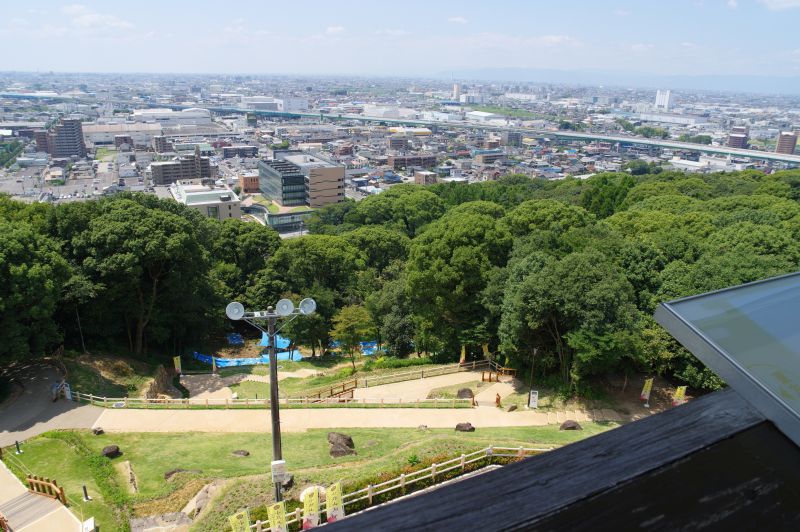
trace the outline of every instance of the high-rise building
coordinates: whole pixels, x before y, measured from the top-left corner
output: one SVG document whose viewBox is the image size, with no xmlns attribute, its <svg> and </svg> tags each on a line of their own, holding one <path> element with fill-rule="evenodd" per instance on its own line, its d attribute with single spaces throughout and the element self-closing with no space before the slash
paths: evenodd
<svg viewBox="0 0 800 532">
<path fill-rule="evenodd" d="M 656 95 L 655 106 L 657 108 L 665 111 L 669 111 L 672 104 L 672 99 L 671 90 L 658 90 Z"/>
<path fill-rule="evenodd" d="M 49 153 L 48 136 L 48 130 L 40 129 L 42 130 L 34 130 L 34 136 L 37 148 L 37 151 L 47 153 Z"/>
<path fill-rule="evenodd" d="M 731 131 L 728 138 L 728 147 L 746 149 L 748 146 L 748 128 L 745 126 L 734 126 Z"/>
<path fill-rule="evenodd" d="M 316 155 L 297 154 L 285 156 L 284 160 L 299 167 L 305 178 L 306 204 L 314 209 L 333 203 L 344 201 L 344 187 L 345 167 L 334 162 Z"/>
<path fill-rule="evenodd" d="M 55 158 L 63 158 L 75 156 L 82 158 L 86 156 L 86 152 L 81 121 L 78 119 L 62 119 L 48 131 L 47 140 L 48 153 Z"/>
<path fill-rule="evenodd" d="M 259 162 L 259 183 L 262 194 L 282 206 L 301 206 L 306 204 L 306 194 L 305 177 L 299 167 L 289 162 L 277 159 Z"/>
<path fill-rule="evenodd" d="M 153 137 L 153 145 L 155 153 L 164 153 L 173 151 L 174 149 L 171 143 L 166 136 L 157 135 Z"/>
<path fill-rule="evenodd" d="M 522 144 L 522 133 L 517 131 L 502 131 L 500 139 L 500 144 L 505 146 L 520 147 Z"/>
<path fill-rule="evenodd" d="M 797 144 L 797 133 L 792 131 L 788 132 L 781 132 L 778 137 L 777 142 L 776 149 L 776 153 L 787 154 L 794 154 L 795 149 Z"/>
<path fill-rule="evenodd" d="M 452 97 L 454 101 L 458 101 L 461 95 L 461 89 L 460 84 L 456 83 L 453 86 Z"/>
</svg>

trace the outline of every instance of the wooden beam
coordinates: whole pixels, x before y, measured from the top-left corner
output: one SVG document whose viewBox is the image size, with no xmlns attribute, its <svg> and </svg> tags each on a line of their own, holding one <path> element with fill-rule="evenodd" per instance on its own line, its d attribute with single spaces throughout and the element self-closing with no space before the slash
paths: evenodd
<svg viewBox="0 0 800 532">
<path fill-rule="evenodd" d="M 434 492 L 407 499 L 328 525 L 331 530 L 359 529 L 364 530 L 379 529 L 383 531 L 474 529 L 483 526 L 493 530 L 525 527 L 558 510 L 673 462 L 763 422 L 764 418 L 732 390 L 724 390 L 703 397 L 683 405 L 547 453 L 524 460 L 485 474 L 442 487 Z"/>
</svg>

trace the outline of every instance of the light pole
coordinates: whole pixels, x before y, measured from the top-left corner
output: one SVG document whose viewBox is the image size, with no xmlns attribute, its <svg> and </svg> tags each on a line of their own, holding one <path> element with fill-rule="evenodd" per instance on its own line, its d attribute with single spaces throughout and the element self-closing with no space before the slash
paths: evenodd
<svg viewBox="0 0 800 532">
<path fill-rule="evenodd" d="M 282 458 L 282 447 L 280 427 L 276 340 L 276 333 L 299 315 L 309 315 L 314 313 L 316 309 L 316 302 L 310 298 L 304 298 L 296 310 L 292 301 L 285 299 L 279 300 L 274 309 L 270 306 L 266 311 L 247 312 L 241 303 L 235 302 L 229 303 L 226 308 L 226 314 L 230 320 L 242 320 L 268 335 L 269 341 L 270 405 L 272 433 L 273 459 L 271 465 L 271 470 L 275 491 L 275 502 L 282 502 L 282 485 L 285 475 L 285 463 Z M 277 318 L 288 318 L 287 322 L 276 330 Z M 267 330 L 255 320 L 267 320 Z"/>
</svg>

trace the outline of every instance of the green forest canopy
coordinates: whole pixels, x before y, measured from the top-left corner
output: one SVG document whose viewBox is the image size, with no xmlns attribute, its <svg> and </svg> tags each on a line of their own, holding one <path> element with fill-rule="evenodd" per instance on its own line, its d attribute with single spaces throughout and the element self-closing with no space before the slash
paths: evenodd
<svg viewBox="0 0 800 532">
<path fill-rule="evenodd" d="M 579 390 L 595 375 L 644 371 L 675 378 L 694 387 L 715 388 L 722 383 L 651 319 L 658 302 L 797 270 L 800 259 L 800 170 L 767 174 L 751 171 L 696 176 L 673 172 L 653 174 L 606 173 L 584 180 L 544 181 L 516 175 L 478 184 L 399 185 L 380 195 L 321 208 L 308 223 L 313 234 L 283 241 L 269 228 L 236 220 L 214 221 L 177 203 L 145 195 L 125 194 L 97 201 L 59 205 L 25 204 L 0 196 L 0 357 L 5 359 L 41 356 L 62 342 L 79 347 L 78 318 L 89 349 L 123 348 L 133 353 L 156 350 L 168 356 L 220 336 L 233 325 L 223 317 L 225 303 L 236 298 L 251 308 L 263 308 L 283 297 L 315 297 L 319 313 L 286 329 L 298 342 L 313 347 L 327 344 L 341 309 L 359 305 L 368 311 L 376 336 L 390 355 L 403 356 L 418 350 L 440 361 L 456 361 L 463 344 L 474 354 L 487 342 L 506 364 L 527 369 L 537 348 L 536 371 Z"/>
</svg>

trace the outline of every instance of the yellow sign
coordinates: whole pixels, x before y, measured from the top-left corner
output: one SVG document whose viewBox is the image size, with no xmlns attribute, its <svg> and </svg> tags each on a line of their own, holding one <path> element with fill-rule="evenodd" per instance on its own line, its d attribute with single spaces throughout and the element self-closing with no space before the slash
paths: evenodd
<svg viewBox="0 0 800 532">
<path fill-rule="evenodd" d="M 212 354 L 212 372 L 215 373 L 216 373 L 217 370 L 216 365 L 215 358 Z"/>
<path fill-rule="evenodd" d="M 286 532 L 287 530 L 286 514 L 284 504 L 285 503 L 282 502 L 275 504 L 268 507 L 268 517 L 270 525 L 270 530 L 273 532 Z"/>
<path fill-rule="evenodd" d="M 249 511 L 245 509 L 234 514 L 229 517 L 229 521 L 233 532 L 250 532 L 250 522 Z"/>
<path fill-rule="evenodd" d="M 326 505 L 327 521 L 328 523 L 343 519 L 345 516 L 341 483 L 337 482 L 326 489 Z"/>
<path fill-rule="evenodd" d="M 483 347 L 483 352 L 484 356 L 488 358 L 490 356 L 489 345 L 487 344 L 483 344 L 482 349 Z"/>
<path fill-rule="evenodd" d="M 304 491 L 303 496 L 303 514 L 302 529 L 305 530 L 313 528 L 319 525 L 320 519 L 320 504 L 319 489 L 315 486 Z"/>
<path fill-rule="evenodd" d="M 181 372 L 182 374 L 181 367 L 181 357 L 176 355 L 173 359 L 176 372 L 180 374 Z"/>
<path fill-rule="evenodd" d="M 653 378 L 649 378 L 645 380 L 643 388 L 641 394 L 640 398 L 642 401 L 649 402 L 649 399 L 654 379 Z"/>
<path fill-rule="evenodd" d="M 466 346 L 464 345 L 462 345 L 461 351 L 460 362 L 458 363 L 463 364 L 464 364 L 466 360 Z"/>
<path fill-rule="evenodd" d="M 679 386 L 676 390 L 673 397 L 673 406 L 681 405 L 686 402 L 685 395 L 687 386 Z"/>
</svg>

